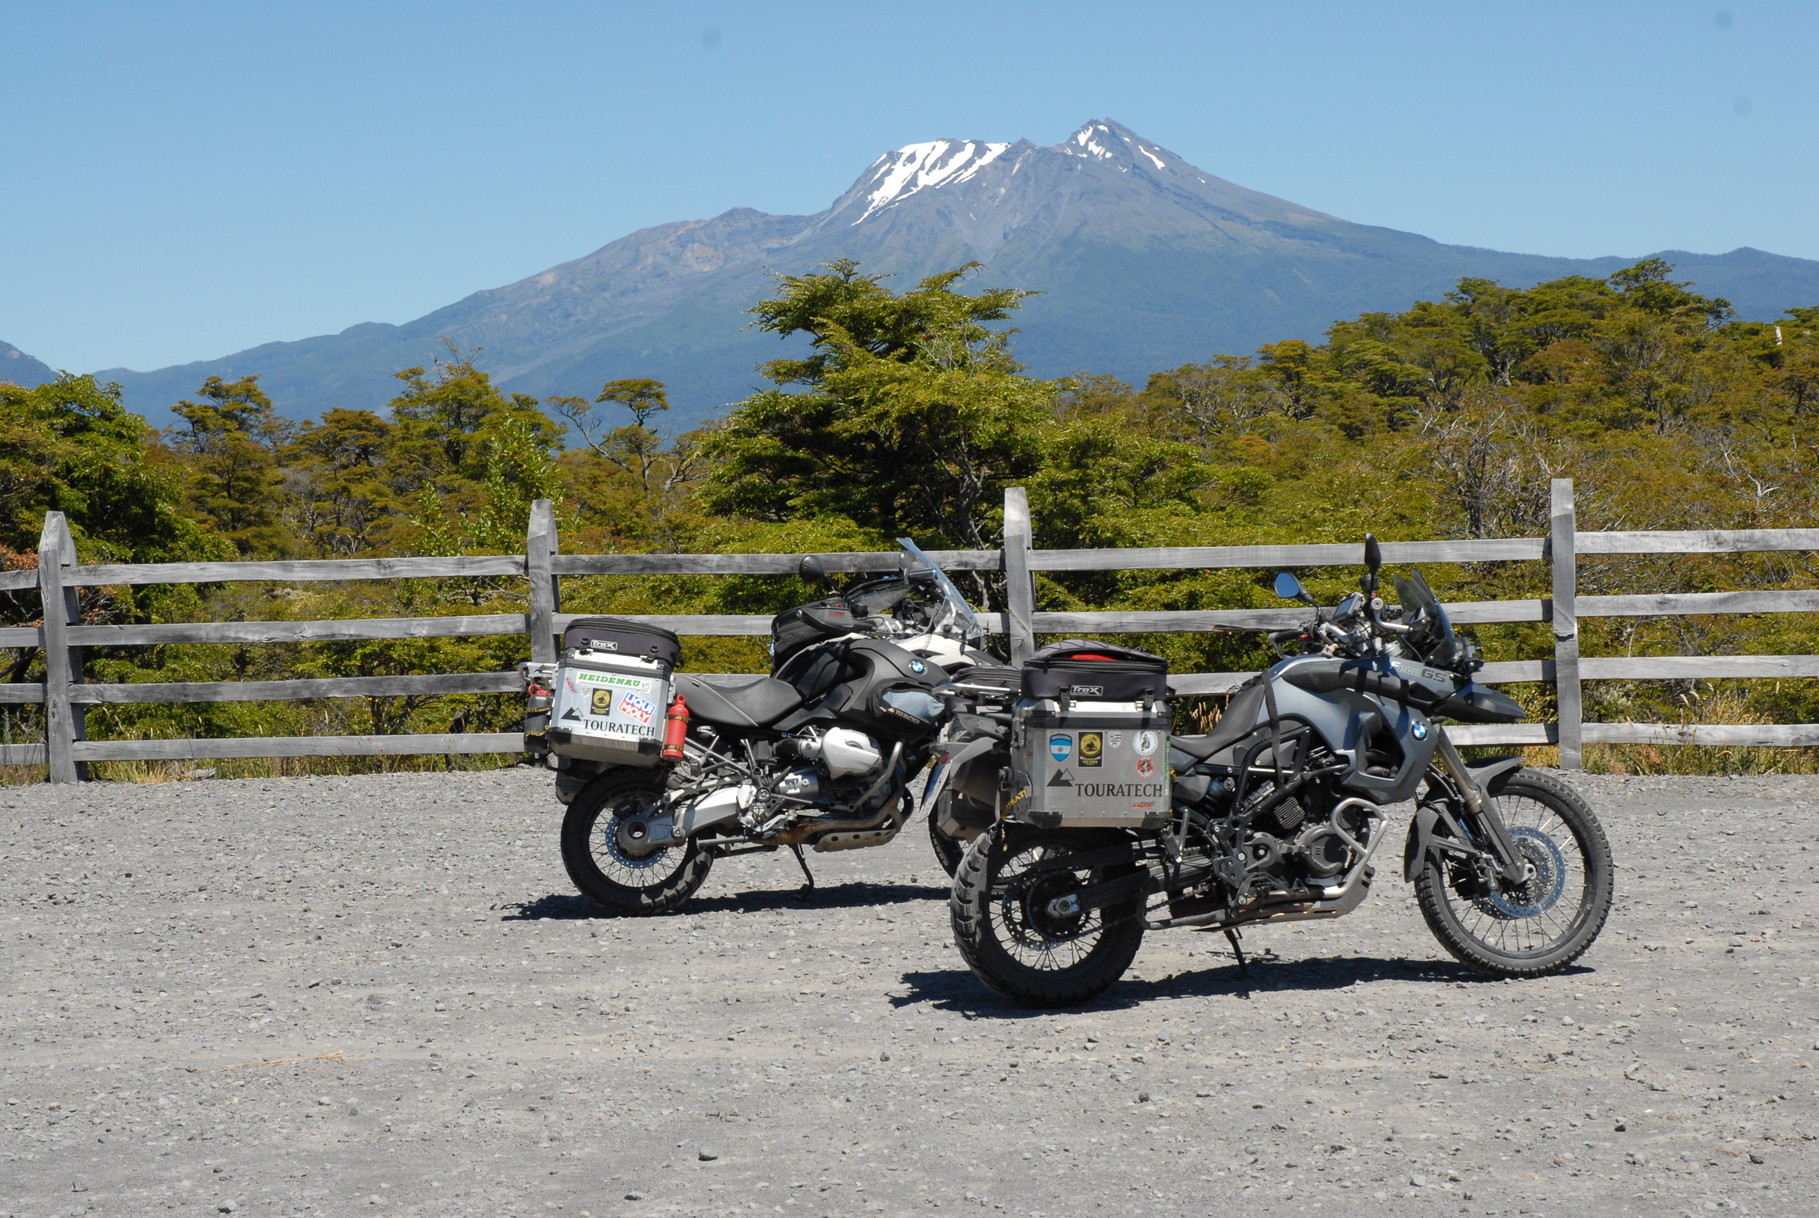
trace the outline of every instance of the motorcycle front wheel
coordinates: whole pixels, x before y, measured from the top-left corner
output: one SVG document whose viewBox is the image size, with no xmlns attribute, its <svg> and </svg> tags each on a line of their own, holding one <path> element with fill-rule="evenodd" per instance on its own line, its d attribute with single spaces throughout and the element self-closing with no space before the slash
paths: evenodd
<svg viewBox="0 0 1819 1218">
<path fill-rule="evenodd" d="M 660 813 L 666 770 L 609 771 L 580 791 L 566 811 L 561 834 L 561 853 L 567 872 L 580 892 L 612 912 L 633 915 L 661 914 L 677 908 L 698 890 L 711 868 L 712 856 L 690 839 L 678 845 L 651 846 L 647 822 Z"/>
<path fill-rule="evenodd" d="M 967 843 L 944 833 L 940 827 L 936 808 L 931 808 L 926 819 L 930 842 L 939 864 L 950 878 L 956 874 L 967 847 Z"/>
<path fill-rule="evenodd" d="M 1123 975 L 1139 949 L 1144 931 L 1141 896 L 1085 912 L 1069 912 L 1066 897 L 1087 887 L 1135 870 L 1135 863 L 1068 865 L 1069 857 L 1121 846 L 1129 859 L 1129 838 L 1114 830 L 1042 830 L 1015 824 L 984 832 L 968 847 L 955 877 L 949 908 L 957 946 L 972 972 L 995 991 L 1027 1007 L 1053 1007 L 1079 1004 L 1106 990 Z"/>
<path fill-rule="evenodd" d="M 1494 798 L 1515 849 L 1531 867 L 1531 877 L 1520 887 L 1485 881 L 1468 862 L 1446 861 L 1431 851 L 1414 881 L 1419 905 L 1431 932 L 1454 957 L 1478 973 L 1501 978 L 1537 977 L 1560 971 L 1584 953 L 1598 936 L 1610 911 L 1613 895 L 1613 863 L 1608 841 L 1593 811 L 1569 786 L 1549 776 L 1524 771 L 1508 779 Z"/>
</svg>

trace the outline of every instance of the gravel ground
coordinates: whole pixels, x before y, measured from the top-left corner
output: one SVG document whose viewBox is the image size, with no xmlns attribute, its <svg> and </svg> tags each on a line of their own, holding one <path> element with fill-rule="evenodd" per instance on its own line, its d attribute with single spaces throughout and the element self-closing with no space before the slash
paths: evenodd
<svg viewBox="0 0 1819 1218">
<path fill-rule="evenodd" d="M 1810 1213 L 1819 1171 L 1819 1017 L 1812 839 L 1819 779 L 1576 779 L 1604 816 L 1619 860 L 1617 905 L 1602 939 L 1571 973 L 1531 983 L 1477 982 L 1442 953 L 1395 875 L 1351 918 L 1252 930 L 1253 976 L 1240 979 L 1218 934 L 1153 933 L 1129 976 L 1089 1011 L 1032 1014 L 997 1001 L 962 969 L 949 935 L 944 882 L 918 824 L 887 848 L 811 857 L 823 890 L 805 904 L 787 854 L 723 861 L 682 914 L 654 920 L 607 919 L 571 892 L 555 850 L 559 817 L 546 774 L 526 768 L 496 773 L 0 789 L 0 917 L 8 965 L 0 999 L 0 1214 L 737 1214 L 1327 1214 Z"/>
</svg>

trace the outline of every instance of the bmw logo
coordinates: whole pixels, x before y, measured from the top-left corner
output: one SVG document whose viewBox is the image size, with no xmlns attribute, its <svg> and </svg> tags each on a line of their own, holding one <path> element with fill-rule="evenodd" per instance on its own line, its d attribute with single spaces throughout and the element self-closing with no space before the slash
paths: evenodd
<svg viewBox="0 0 1819 1218">
<path fill-rule="evenodd" d="M 1428 727 L 1425 723 L 1417 722 L 1412 726 L 1412 735 L 1418 742 L 1426 739 L 1429 731 Z"/>
<path fill-rule="evenodd" d="M 912 673 L 921 674 L 926 671 L 926 665 L 920 660 L 911 660 L 909 664 L 909 668 Z"/>
</svg>

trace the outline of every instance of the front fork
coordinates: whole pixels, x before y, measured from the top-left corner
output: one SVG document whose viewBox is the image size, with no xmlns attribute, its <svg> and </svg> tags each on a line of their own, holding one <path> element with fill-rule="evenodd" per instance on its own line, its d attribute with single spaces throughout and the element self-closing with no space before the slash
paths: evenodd
<svg viewBox="0 0 1819 1218">
<path fill-rule="evenodd" d="M 1517 851 L 1502 820 L 1494 799 L 1490 799 L 1471 776 L 1454 744 L 1441 729 L 1437 751 L 1441 765 L 1457 790 L 1470 816 L 1487 830 L 1492 853 L 1496 860 L 1498 877 L 1509 885 L 1518 885 L 1529 879 L 1530 865 Z M 1427 844 L 1425 840 L 1412 862 L 1411 873 L 1424 853 Z M 1455 833 L 1460 833 L 1461 826 L 1453 824 L 1448 827 Z M 1451 821 L 1451 816 L 1442 809 L 1439 816 Z"/>
</svg>

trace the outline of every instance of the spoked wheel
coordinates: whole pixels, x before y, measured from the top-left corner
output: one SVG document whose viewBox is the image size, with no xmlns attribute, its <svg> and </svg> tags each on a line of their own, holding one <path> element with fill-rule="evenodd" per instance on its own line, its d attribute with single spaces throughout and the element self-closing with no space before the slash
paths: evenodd
<svg viewBox="0 0 1819 1218">
<path fill-rule="evenodd" d="M 681 905 L 703 884 L 713 859 L 691 839 L 681 844 L 652 845 L 649 821 L 660 813 L 665 771 L 610 772 L 583 789 L 568 807 L 561 834 L 561 855 L 571 879 L 582 893 L 615 913 L 641 915 L 665 913 Z"/>
<path fill-rule="evenodd" d="M 1462 963 L 1483 974 L 1507 978 L 1541 976 L 1563 969 L 1587 950 L 1604 926 L 1613 898 L 1613 863 L 1607 839 L 1594 813 L 1570 787 L 1548 776 L 1524 772 L 1513 776 L 1494 797 L 1513 844 L 1531 869 L 1527 882 L 1513 887 L 1481 876 L 1467 863 L 1443 862 L 1431 852 L 1416 878 L 1416 893 L 1424 918 L 1441 944 Z"/>
<path fill-rule="evenodd" d="M 1097 909 L 1081 911 L 1072 896 L 1088 886 L 1134 871 L 1127 837 L 1117 831 L 1093 830 L 1056 831 L 1011 824 L 982 834 L 965 850 L 949 905 L 957 945 L 972 971 L 992 989 L 1026 1006 L 1051 1007 L 1081 1003 L 1105 990 L 1122 976 L 1138 952 L 1143 933 L 1141 896 Z M 1070 857 L 1121 847 L 1124 862 L 1068 864 Z"/>
</svg>

